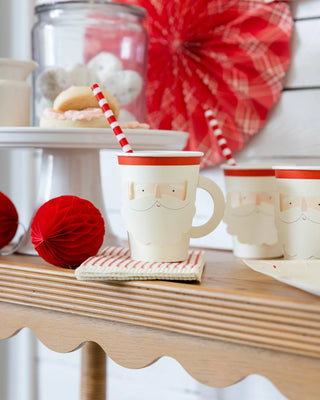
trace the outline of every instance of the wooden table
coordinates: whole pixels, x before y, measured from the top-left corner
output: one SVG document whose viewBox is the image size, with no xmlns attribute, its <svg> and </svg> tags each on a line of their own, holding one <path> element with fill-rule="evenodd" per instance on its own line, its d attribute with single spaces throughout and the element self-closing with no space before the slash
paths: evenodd
<svg viewBox="0 0 320 400">
<path fill-rule="evenodd" d="M 82 350 L 82 382 L 81 399 L 105 399 L 105 353 L 122 366 L 130 368 L 139 368 L 149 365 L 162 356 L 172 356 L 197 380 L 209 386 L 222 387 L 238 382 L 249 374 L 260 374 L 271 380 L 284 395 L 293 400 L 320 399 L 320 302 L 318 297 L 283 284 L 251 270 L 229 252 L 207 250 L 206 254 L 207 262 L 201 284 L 156 281 L 107 282 L 77 281 L 72 270 L 57 268 L 48 265 L 38 257 L 17 255 L 0 258 L 0 339 L 8 338 L 24 327 L 29 327 L 47 347 L 55 351 L 68 352 L 76 349 L 87 341 Z"/>
</svg>

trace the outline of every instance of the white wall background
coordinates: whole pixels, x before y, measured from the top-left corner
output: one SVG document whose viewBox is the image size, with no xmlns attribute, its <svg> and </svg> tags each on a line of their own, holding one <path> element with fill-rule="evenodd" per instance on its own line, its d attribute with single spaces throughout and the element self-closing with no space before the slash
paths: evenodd
<svg viewBox="0 0 320 400">
<path fill-rule="evenodd" d="M 13 338 L 0 342 L 0 400 L 37 400 L 37 365 L 35 356 L 36 352 L 37 342 L 32 332 L 25 330 Z M 0 190 L 9 196 L 13 201 L 17 208 L 21 222 L 26 226 L 29 222 L 36 191 L 35 186 L 35 168 L 37 161 L 37 153 L 31 150 L 18 149 L 14 150 L 0 149 Z M 0 0 L 0 57 L 23 59 L 30 59 L 30 30 L 33 23 L 33 0 Z"/>
<path fill-rule="evenodd" d="M 320 43 L 320 0 L 299 0 L 291 3 L 295 21 L 295 30 L 292 42 L 293 58 L 282 97 L 271 113 L 266 125 L 259 134 L 254 137 L 247 147 L 236 155 L 238 161 L 256 158 L 263 159 L 267 157 L 300 160 L 304 162 L 319 162 L 320 141 L 319 137 L 320 119 L 318 110 L 320 102 Z M 80 381 L 80 351 L 69 354 L 57 354 L 47 349 L 35 339 L 31 331 L 25 330 L 11 339 L 0 342 L 0 400 L 34 400 L 79 399 Z M 284 397 L 263 377 L 251 376 L 239 384 L 226 389 L 212 389 L 200 384 L 190 377 L 176 361 L 169 358 L 163 358 L 153 365 L 142 370 L 128 370 L 117 365 L 108 358 L 108 400 L 144 400 L 148 399 L 189 400 L 239 400 L 280 400 Z M 27 221 L 30 217 L 35 190 L 35 174 L 36 154 L 20 150 L 10 152 L 1 150 L 0 157 L 0 190 L 8 193 L 16 204 L 20 215 Z M 0 57 L 8 57 L 26 59 L 30 59 L 30 31 L 33 21 L 33 0 L 0 0 Z M 115 232 L 124 235 L 119 215 L 117 185 L 111 179 L 114 174 L 112 160 L 104 153 L 102 159 L 103 176 L 105 180 L 104 190 L 109 218 Z M 231 243 L 223 224 L 215 232 L 194 244 L 220 248 L 230 248 Z M 219 168 L 212 168 L 201 173 L 212 178 L 223 187 L 223 178 Z M 198 222 L 206 218 L 206 199 L 200 195 L 198 203 L 201 208 Z M 29 187 L 30 193 L 26 195 Z"/>
</svg>

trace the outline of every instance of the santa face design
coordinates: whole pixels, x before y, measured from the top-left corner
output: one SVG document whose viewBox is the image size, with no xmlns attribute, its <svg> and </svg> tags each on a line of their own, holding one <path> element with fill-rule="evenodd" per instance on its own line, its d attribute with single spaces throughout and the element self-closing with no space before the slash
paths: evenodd
<svg viewBox="0 0 320 400">
<path fill-rule="evenodd" d="M 232 235 L 236 236 L 239 242 L 249 244 L 259 245 L 263 244 L 272 245 L 277 242 L 277 232 L 274 220 L 274 193 L 271 191 L 232 191 L 227 194 L 226 209 L 224 219 L 227 225 L 227 231 Z"/>
<path fill-rule="evenodd" d="M 149 244 L 149 243 L 162 245 L 176 243 L 181 239 L 181 234 L 186 234 L 190 231 L 195 210 L 194 202 L 189 200 L 187 195 L 188 185 L 188 181 L 178 182 L 171 182 L 149 183 L 137 182 L 129 181 L 128 194 L 125 206 L 122 211 L 123 216 L 126 223 L 127 231 L 139 242 L 143 244 Z"/>
<path fill-rule="evenodd" d="M 285 258 L 299 259 L 320 258 L 320 196 L 311 196 L 291 195 L 279 193 L 279 207 L 277 211 L 278 217 L 276 221 L 280 240 L 283 245 Z"/>
</svg>

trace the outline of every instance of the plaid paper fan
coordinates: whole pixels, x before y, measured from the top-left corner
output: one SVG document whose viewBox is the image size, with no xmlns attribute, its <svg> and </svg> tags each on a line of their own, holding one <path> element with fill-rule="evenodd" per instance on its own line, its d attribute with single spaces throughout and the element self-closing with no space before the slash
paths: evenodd
<svg viewBox="0 0 320 400">
<path fill-rule="evenodd" d="M 147 28 L 150 36 L 147 96 L 147 121 L 152 128 L 189 131 L 189 139 L 185 150 L 199 150 L 205 152 L 202 167 L 218 164 L 223 158 L 216 139 L 209 129 L 204 114 L 206 108 L 212 109 L 233 153 L 241 149 L 252 136 L 258 132 L 265 122 L 269 111 L 281 94 L 284 75 L 290 61 L 290 39 L 293 23 L 288 4 L 285 0 L 266 3 L 258 1 L 241 0 L 174 0 L 167 2 L 160 0 L 124 0 L 123 2 L 144 7 L 148 11 Z"/>
</svg>

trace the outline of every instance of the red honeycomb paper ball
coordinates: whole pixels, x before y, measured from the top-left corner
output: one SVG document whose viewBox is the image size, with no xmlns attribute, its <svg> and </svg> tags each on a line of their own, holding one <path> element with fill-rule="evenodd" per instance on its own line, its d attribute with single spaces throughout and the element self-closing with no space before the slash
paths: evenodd
<svg viewBox="0 0 320 400">
<path fill-rule="evenodd" d="M 66 268 L 70 267 L 75 268 L 88 258 L 97 254 L 103 242 L 105 231 L 104 221 L 100 212 L 90 201 L 75 196 L 65 195 L 50 200 L 45 203 L 39 208 L 32 221 L 31 226 L 31 238 L 35 248 L 38 253 L 44 260 L 53 265 Z"/>
<path fill-rule="evenodd" d="M 8 244 L 14 237 L 18 227 L 18 214 L 16 209 L 14 205 L 10 199 L 4 194 L 0 191 L 0 248 L 2 248 Z"/>
</svg>

